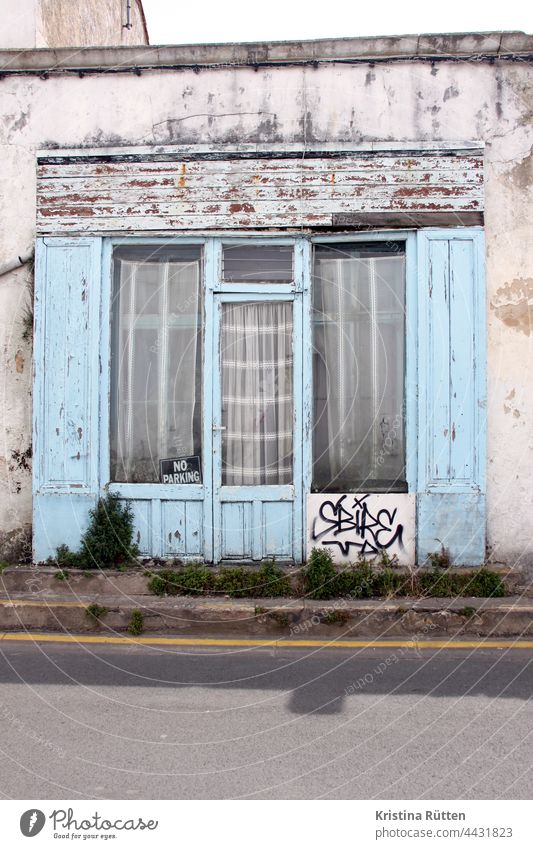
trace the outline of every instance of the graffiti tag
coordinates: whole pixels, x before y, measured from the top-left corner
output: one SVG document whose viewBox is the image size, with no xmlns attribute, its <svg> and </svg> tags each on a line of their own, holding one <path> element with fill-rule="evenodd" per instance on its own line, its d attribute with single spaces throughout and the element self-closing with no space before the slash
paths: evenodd
<svg viewBox="0 0 533 849">
<path fill-rule="evenodd" d="M 403 524 L 396 521 L 397 507 L 392 510 L 382 508 L 372 511 L 367 501 L 369 494 L 358 496 L 341 495 L 336 501 L 327 500 L 322 502 L 312 525 L 312 540 L 325 546 L 330 545 L 337 545 L 344 556 L 348 556 L 352 547 L 362 555 L 374 555 L 387 550 L 396 543 L 403 550 Z"/>
</svg>

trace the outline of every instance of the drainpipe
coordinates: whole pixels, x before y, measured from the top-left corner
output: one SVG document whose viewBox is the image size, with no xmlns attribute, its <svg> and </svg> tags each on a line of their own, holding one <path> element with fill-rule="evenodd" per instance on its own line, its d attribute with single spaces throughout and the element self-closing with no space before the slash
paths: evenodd
<svg viewBox="0 0 533 849">
<path fill-rule="evenodd" d="M 33 253 L 32 253 L 22 257 L 20 255 L 15 262 L 12 260 L 6 263 L 0 265 L 0 278 L 23 266 L 30 262 L 33 258 Z"/>
<path fill-rule="evenodd" d="M 127 28 L 129 31 L 132 27 L 131 12 L 131 0 L 127 0 L 126 5 L 126 22 L 123 26 L 123 28 Z"/>
</svg>

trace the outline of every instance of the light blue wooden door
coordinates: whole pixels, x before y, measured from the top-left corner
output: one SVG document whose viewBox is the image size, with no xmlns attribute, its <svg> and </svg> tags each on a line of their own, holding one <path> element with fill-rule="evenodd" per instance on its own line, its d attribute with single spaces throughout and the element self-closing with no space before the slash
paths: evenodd
<svg viewBox="0 0 533 849">
<path fill-rule="evenodd" d="M 429 230 L 418 233 L 418 270 L 419 414 L 417 528 L 418 562 L 423 563 L 430 554 L 444 546 L 449 552 L 453 563 L 459 565 L 478 565 L 484 561 L 486 509 L 485 486 L 486 436 L 486 392 L 485 377 L 486 351 L 484 265 L 484 243 L 482 230 Z"/>
<path fill-rule="evenodd" d="M 269 558 L 301 562 L 303 540 L 302 501 L 302 303 L 300 294 L 250 294 L 216 294 L 214 303 L 213 424 L 213 502 L 214 560 L 258 560 Z"/>
</svg>

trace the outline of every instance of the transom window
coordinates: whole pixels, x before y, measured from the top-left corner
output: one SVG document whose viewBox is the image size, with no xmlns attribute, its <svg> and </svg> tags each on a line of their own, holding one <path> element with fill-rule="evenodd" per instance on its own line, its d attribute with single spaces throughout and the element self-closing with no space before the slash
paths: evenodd
<svg viewBox="0 0 533 849">
<path fill-rule="evenodd" d="M 229 283 L 290 283 L 293 279 L 293 245 L 248 245 L 236 244 L 223 246 L 223 281 Z"/>
</svg>

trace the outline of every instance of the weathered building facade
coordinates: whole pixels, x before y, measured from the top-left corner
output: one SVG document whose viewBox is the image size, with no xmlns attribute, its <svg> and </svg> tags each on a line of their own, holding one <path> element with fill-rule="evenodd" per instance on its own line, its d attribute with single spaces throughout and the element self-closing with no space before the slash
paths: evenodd
<svg viewBox="0 0 533 849">
<path fill-rule="evenodd" d="M 74 62 L 67 51 L 31 51 L 18 60 L 6 51 L 0 58 L 5 71 L 0 87 L 4 113 L 2 259 L 7 270 L 37 242 L 35 285 L 34 395 L 30 415 L 29 346 L 23 339 L 24 267 L 2 276 L 6 493 L 0 523 L 6 533 L 33 519 L 35 559 L 45 559 L 62 542 L 76 548 L 96 497 L 109 490 L 132 502 L 142 554 L 224 560 L 302 560 L 313 545 L 327 545 L 340 561 L 385 550 L 412 564 L 445 545 L 458 565 L 500 560 L 513 566 L 533 562 L 531 401 L 528 378 L 533 254 L 531 225 L 533 40 L 521 33 L 268 44 L 80 50 Z M 33 487 L 17 460 L 33 444 Z"/>
</svg>

